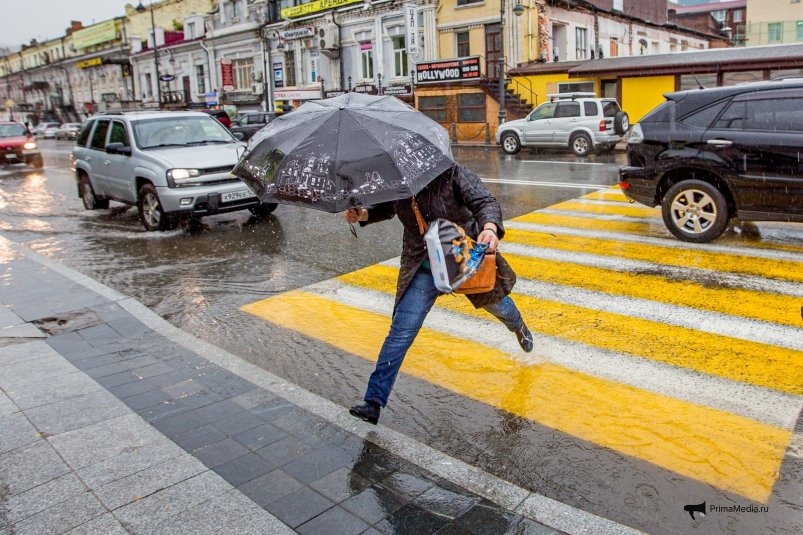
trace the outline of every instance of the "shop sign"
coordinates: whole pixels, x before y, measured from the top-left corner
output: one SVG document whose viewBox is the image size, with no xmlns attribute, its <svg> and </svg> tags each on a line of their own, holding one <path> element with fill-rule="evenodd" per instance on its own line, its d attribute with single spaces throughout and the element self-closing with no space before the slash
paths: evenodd
<svg viewBox="0 0 803 535">
<path fill-rule="evenodd" d="M 227 58 L 223 58 L 220 60 L 221 70 L 221 76 L 222 86 L 224 91 L 234 91 L 234 81 L 232 60 Z"/>
<path fill-rule="evenodd" d="M 368 94 L 374 95 L 378 93 L 377 89 L 374 85 L 368 84 L 362 84 L 354 87 L 353 91 L 357 93 Z"/>
<path fill-rule="evenodd" d="M 419 83 L 427 83 L 461 81 L 480 80 L 480 60 L 479 56 L 468 57 L 417 63 L 416 68 L 416 81 Z"/>
<path fill-rule="evenodd" d="M 291 40 L 311 37 L 315 36 L 315 31 L 311 28 L 296 28 L 288 30 L 282 31 L 280 34 L 281 39 L 286 40 Z"/>
<path fill-rule="evenodd" d="M 330 10 L 357 3 L 362 3 L 366 0 L 317 0 L 292 7 L 282 8 L 279 15 L 283 19 L 289 19 L 301 17 L 315 13 Z"/>
<path fill-rule="evenodd" d="M 394 96 L 410 94 L 411 92 L 411 85 L 392 85 L 382 88 L 382 95 L 392 95 Z"/>
</svg>

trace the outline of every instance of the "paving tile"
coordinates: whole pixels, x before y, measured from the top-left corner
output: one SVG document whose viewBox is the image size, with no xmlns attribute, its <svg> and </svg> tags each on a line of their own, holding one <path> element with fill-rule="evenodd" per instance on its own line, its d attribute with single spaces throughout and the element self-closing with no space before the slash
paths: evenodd
<svg viewBox="0 0 803 535">
<path fill-rule="evenodd" d="M 72 373 L 48 378 L 47 381 L 38 381 L 18 383 L 6 391 L 20 409 L 26 410 L 35 407 L 44 406 L 66 400 L 74 397 L 103 391 L 102 387 L 79 370 Z"/>
<path fill-rule="evenodd" d="M 95 496 L 88 492 L 84 492 L 60 503 L 54 505 L 14 525 L 13 530 L 14 535 L 40 535 L 48 533 L 62 533 L 69 530 L 105 513 L 105 509 Z"/>
<path fill-rule="evenodd" d="M 259 426 L 263 424 L 263 420 L 253 414 L 249 411 L 243 411 L 224 418 L 218 419 L 213 422 L 216 427 L 230 436 L 236 435 Z"/>
<path fill-rule="evenodd" d="M 119 455 L 85 466 L 77 471 L 81 478 L 89 487 L 94 489 L 137 473 L 159 464 L 167 462 L 185 455 L 184 451 L 176 447 L 165 447 L 164 442 L 157 443 L 125 449 Z"/>
<path fill-rule="evenodd" d="M 173 399 L 172 395 L 162 390 L 149 390 L 144 392 L 126 397 L 123 401 L 130 408 L 135 411 L 163 403 Z"/>
<path fill-rule="evenodd" d="M 104 323 L 99 324 L 75 331 L 84 339 L 90 342 L 100 340 L 106 344 L 118 340 L 122 335 Z M 100 322 L 100 317 L 96 319 Z"/>
<path fill-rule="evenodd" d="M 251 409 L 270 401 L 278 400 L 277 396 L 261 388 L 256 387 L 241 394 L 231 398 L 231 401 L 239 405 L 244 409 Z"/>
<path fill-rule="evenodd" d="M 434 487 L 435 483 L 430 479 L 425 476 L 414 473 L 404 472 L 400 470 L 393 473 L 381 481 L 382 485 L 394 492 L 411 500 L 412 500 Z"/>
<path fill-rule="evenodd" d="M 336 506 L 327 510 L 296 528 L 297 532 L 302 535 L 329 535 L 336 533 L 339 535 L 357 535 L 362 533 L 369 528 L 368 524 L 342 508 Z"/>
<path fill-rule="evenodd" d="M 104 421 L 82 428 L 51 437 L 49 441 L 64 459 L 75 469 L 86 467 L 121 455 L 125 453 L 145 448 L 150 448 L 150 455 L 156 455 L 158 451 L 164 449 L 167 456 L 174 457 L 183 452 L 180 448 L 146 424 L 135 414 L 127 414 L 114 419 Z"/>
<path fill-rule="evenodd" d="M 46 440 L 40 439 L 33 443 L 13 450 L 0 455 L 0 479 L 7 487 L 10 495 L 14 495 L 25 491 L 59 477 L 69 472 L 69 468 L 62 459 Z"/>
<path fill-rule="evenodd" d="M 274 470 L 264 475 L 254 479 L 238 487 L 240 491 L 262 507 L 265 507 L 271 503 L 301 488 L 303 485 L 281 470 Z"/>
<path fill-rule="evenodd" d="M 449 523 L 444 526 L 437 531 L 434 535 L 478 535 L 477 533 L 469 531 L 465 528 L 455 524 Z M 503 535 L 503 533 L 491 532 L 479 532 L 483 535 Z"/>
<path fill-rule="evenodd" d="M 520 518 L 512 524 L 505 533 L 505 535 L 565 535 L 564 533 L 553 529 L 549 527 L 526 518 Z M 482 535 L 481 532 L 474 532 L 478 535 Z"/>
<path fill-rule="evenodd" d="M 254 453 L 249 453 L 215 467 L 216 472 L 227 481 L 236 487 L 241 485 L 271 471 L 275 468 L 263 458 Z"/>
<path fill-rule="evenodd" d="M 128 408 L 120 401 L 105 390 L 101 390 L 57 402 L 32 408 L 25 412 L 31 421 L 41 432 L 53 435 L 80 428 L 102 421 L 112 419 L 129 413 Z"/>
<path fill-rule="evenodd" d="M 115 516 L 134 533 L 164 533 L 157 529 L 159 525 L 170 520 L 177 515 L 189 509 L 231 491 L 231 486 L 213 472 L 207 471 L 198 475 L 124 506 L 115 510 Z"/>
<path fill-rule="evenodd" d="M 283 466 L 283 470 L 299 481 L 306 484 L 321 478 L 339 468 L 353 465 L 353 458 L 343 450 L 332 446 L 325 446 L 304 453 L 301 457 L 294 461 L 288 463 Z"/>
<path fill-rule="evenodd" d="M 521 517 L 505 510 L 486 500 L 484 500 L 468 510 L 454 521 L 456 524 L 475 533 L 507 533 L 512 526 L 517 525 Z M 514 532 L 518 533 L 518 529 Z"/>
<path fill-rule="evenodd" d="M 373 484 L 358 494 L 342 502 L 341 506 L 370 524 L 374 524 L 404 506 L 407 502 L 402 498 L 378 484 Z"/>
<path fill-rule="evenodd" d="M 447 524 L 446 520 L 430 513 L 413 504 L 407 504 L 391 514 L 386 518 L 379 521 L 373 527 L 382 533 L 388 535 L 400 535 L 404 534 L 415 535 L 427 535 L 435 533 Z"/>
<path fill-rule="evenodd" d="M 185 454 L 150 467 L 93 489 L 97 497 L 108 509 L 113 510 L 133 502 L 141 497 L 148 496 L 183 481 L 194 477 L 208 469 L 192 456 Z"/>
<path fill-rule="evenodd" d="M 5 416 L 13 414 L 19 412 L 20 410 L 16 405 L 4 392 L 0 391 L 0 416 Z"/>
<path fill-rule="evenodd" d="M 11 363 L 5 363 L 0 366 L 2 373 L 0 376 L 0 388 L 6 389 L 22 383 L 33 383 L 42 382 L 52 377 L 76 372 L 76 368 L 60 356 L 51 350 L 50 355 L 45 355 L 33 360 L 27 360 Z M 31 364 L 35 361 L 35 365 Z"/>
<path fill-rule="evenodd" d="M 452 520 L 458 517 L 476 505 L 480 500 L 480 498 L 457 493 L 448 490 L 441 487 L 435 486 L 422 494 L 413 500 L 414 504 L 435 515 Z"/>
<path fill-rule="evenodd" d="M 130 535 L 130 532 L 124 529 L 118 520 L 114 517 L 112 513 L 106 513 L 92 519 L 87 522 L 82 524 L 67 532 L 66 535 Z"/>
<path fill-rule="evenodd" d="M 136 381 L 127 383 L 120 385 L 109 387 L 108 391 L 123 401 L 127 398 L 133 396 L 157 389 L 157 388 L 141 379 Z"/>
<path fill-rule="evenodd" d="M 233 490 L 176 515 L 157 526 L 158 533 L 165 535 L 210 535 L 214 534 L 229 535 L 236 532 L 237 535 L 290 535 L 294 533 L 274 517 L 237 491 Z"/>
<path fill-rule="evenodd" d="M 308 443 L 303 443 L 291 435 L 274 443 L 259 449 L 255 452 L 263 457 L 275 466 L 282 466 L 299 458 L 314 447 Z"/>
<path fill-rule="evenodd" d="M 105 320 L 108 327 L 114 330 L 119 336 L 128 337 L 140 335 L 150 332 L 150 328 L 149 328 L 131 316 L 130 317 Z"/>
<path fill-rule="evenodd" d="M 0 454 L 10 451 L 17 448 L 34 442 L 39 439 L 38 432 L 25 415 L 21 412 L 16 412 L 6 415 L 0 415 Z"/>
<path fill-rule="evenodd" d="M 201 448 L 192 452 L 192 455 L 204 463 L 207 467 L 214 468 L 251 452 L 246 448 L 232 439 L 228 438 L 224 440 Z"/>
<path fill-rule="evenodd" d="M 308 487 L 302 487 L 297 490 L 269 504 L 265 507 L 268 511 L 290 527 L 295 528 L 334 506 L 332 502 L 327 499 Z"/>
<path fill-rule="evenodd" d="M 4 501 L 3 512 L 10 523 L 14 524 L 33 516 L 53 506 L 86 492 L 87 488 L 74 473 L 68 473 L 18 494 L 9 497 Z"/>
<path fill-rule="evenodd" d="M 198 414 L 193 410 L 180 409 L 184 412 L 155 419 L 149 419 L 153 425 L 163 433 L 170 437 L 177 436 L 186 432 L 209 424 L 209 420 Z"/>
<path fill-rule="evenodd" d="M 178 399 L 193 395 L 199 394 L 205 390 L 204 386 L 192 378 L 187 378 L 186 380 L 163 386 L 161 390 L 171 395 L 173 398 Z"/>
<path fill-rule="evenodd" d="M 370 486 L 371 483 L 357 473 L 345 467 L 342 467 L 319 479 L 309 483 L 309 486 L 327 498 L 335 503 L 339 503 L 349 498 L 358 494 Z"/>
<path fill-rule="evenodd" d="M 289 435 L 285 432 L 268 423 L 265 423 L 241 433 L 237 434 L 232 437 L 236 441 L 254 451 L 283 439 Z"/>
<path fill-rule="evenodd" d="M 294 410 L 295 406 L 288 401 L 282 398 L 277 398 L 273 400 L 265 402 L 251 409 L 250 412 L 261 419 L 266 422 L 271 422 L 285 414 Z"/>
<path fill-rule="evenodd" d="M 216 443 L 226 439 L 228 436 L 217 429 L 213 425 L 209 424 L 186 432 L 175 437 L 171 437 L 173 441 L 181 447 L 189 452 L 194 451 L 208 445 Z"/>
<path fill-rule="evenodd" d="M 97 383 L 106 388 L 122 385 L 137 381 L 141 380 L 129 370 L 124 371 L 104 376 L 99 376 L 93 372 L 95 371 L 90 369 L 89 374 Z"/>
</svg>

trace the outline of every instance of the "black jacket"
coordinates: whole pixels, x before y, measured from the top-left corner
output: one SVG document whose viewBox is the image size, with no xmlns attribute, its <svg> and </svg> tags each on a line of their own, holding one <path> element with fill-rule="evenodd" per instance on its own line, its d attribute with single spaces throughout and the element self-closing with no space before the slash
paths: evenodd
<svg viewBox="0 0 803 535">
<path fill-rule="evenodd" d="M 498 237 L 502 239 L 505 232 L 502 221 L 501 207 L 476 174 L 461 165 L 457 165 L 432 181 L 414 197 L 425 220 L 429 223 L 439 218 L 449 219 L 463 227 L 468 235 L 475 239 L 485 224 L 491 222 L 496 224 Z M 395 303 L 400 300 L 422 262 L 428 257 L 425 243 L 412 208 L 412 201 L 408 198 L 401 200 L 384 203 L 368 208 L 368 220 L 360 224 L 365 225 L 398 217 L 404 228 L 403 243 Z M 497 253 L 497 286 L 489 293 L 465 295 L 477 308 L 499 301 L 511 292 L 516 280 L 516 275 L 501 255 Z"/>
</svg>

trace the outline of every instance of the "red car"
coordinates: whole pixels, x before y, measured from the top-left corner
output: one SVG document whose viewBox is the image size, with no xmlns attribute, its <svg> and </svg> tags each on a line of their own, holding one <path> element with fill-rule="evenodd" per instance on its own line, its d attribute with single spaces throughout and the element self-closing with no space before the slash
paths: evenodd
<svg viewBox="0 0 803 535">
<path fill-rule="evenodd" d="M 24 163 L 36 168 L 43 168 L 43 161 L 39 147 L 29 130 L 23 124 L 13 121 L 0 122 L 0 165 Z"/>
<path fill-rule="evenodd" d="M 226 111 L 217 109 L 205 109 L 200 111 L 202 111 L 210 115 L 216 119 L 227 128 L 230 128 L 232 124 L 231 118 Z"/>
</svg>

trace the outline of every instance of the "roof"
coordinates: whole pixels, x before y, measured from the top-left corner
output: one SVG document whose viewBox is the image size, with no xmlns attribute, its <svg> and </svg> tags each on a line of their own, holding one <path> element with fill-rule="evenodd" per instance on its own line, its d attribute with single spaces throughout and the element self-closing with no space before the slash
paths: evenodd
<svg viewBox="0 0 803 535">
<path fill-rule="evenodd" d="M 737 9 L 742 9 L 746 8 L 747 0 L 731 0 L 733 1 L 719 2 L 711 2 L 703 4 L 691 5 L 683 6 L 679 5 L 670 7 L 669 10 L 674 10 L 676 14 L 681 15 L 696 13 L 703 13 L 707 12 Z"/>
<path fill-rule="evenodd" d="M 614 76 L 629 75 L 664 75 L 709 72 L 722 70 L 723 64 L 727 64 L 727 70 L 732 71 L 771 68 L 803 68 L 803 43 L 792 44 L 723 48 L 650 55 L 628 56 L 587 60 L 578 64 L 574 62 L 560 62 L 548 64 L 532 62 L 510 70 L 510 74 L 521 75 L 556 72 L 556 67 L 563 64 L 563 72 L 568 72 L 570 77 L 610 74 Z"/>
</svg>

